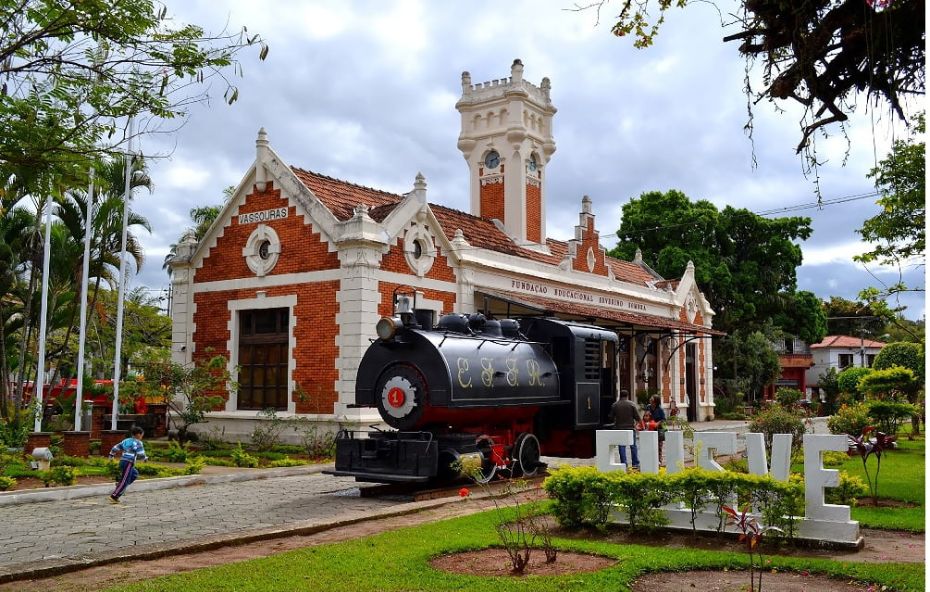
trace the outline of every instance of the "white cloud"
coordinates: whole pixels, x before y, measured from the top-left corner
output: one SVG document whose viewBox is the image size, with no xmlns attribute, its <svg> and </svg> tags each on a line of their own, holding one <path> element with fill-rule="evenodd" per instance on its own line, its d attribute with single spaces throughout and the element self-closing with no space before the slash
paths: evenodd
<svg viewBox="0 0 930 592">
<path fill-rule="evenodd" d="M 228 21 L 231 31 L 244 24 L 271 44 L 268 60 L 259 64 L 255 51 L 242 52 L 245 77 L 232 79 L 240 88 L 240 100 L 230 108 L 217 101 L 209 107 L 195 108 L 187 125 L 173 136 L 146 138 L 146 152 L 171 152 L 173 158 L 150 163 L 156 189 L 155 200 L 139 200 L 156 228 L 142 243 L 153 253 L 161 253 L 186 225 L 191 206 L 218 202 L 226 185 L 238 183 L 254 157 L 255 132 L 263 125 L 273 146 L 285 162 L 387 190 L 408 191 L 418 170 L 427 175 L 430 199 L 460 209 L 468 208 L 468 170 L 456 146 L 460 118 L 453 105 L 460 95 L 460 72 L 470 70 L 474 81 L 508 77 L 513 58 L 522 58 L 525 78 L 533 82 L 550 76 L 555 107 L 554 133 L 558 149 L 547 168 L 547 224 L 551 237 L 571 238 L 583 194 L 592 196 L 603 243 L 612 244 L 622 204 L 646 191 L 677 189 L 692 197 L 756 211 L 817 200 L 812 180 L 803 177 L 801 160 L 793 153 L 800 136 L 797 107 L 778 114 L 764 101 L 754 108 L 755 145 L 745 138 L 746 100 L 742 93 L 744 64 L 734 43 L 723 44 L 719 13 L 703 3 L 671 10 L 654 46 L 643 51 L 609 32 L 615 15 L 606 9 L 597 28 L 595 11 L 571 12 L 571 1 L 537 1 L 444 3 L 409 0 L 387 3 L 376 0 L 263 3 L 248 1 L 167 0 L 179 20 L 217 31 Z M 853 294 L 874 280 L 852 265 L 850 257 L 865 250 L 854 231 L 876 208 L 869 200 L 791 213 L 811 217 L 814 234 L 804 244 L 803 289 Z M 872 187 L 865 175 L 888 146 L 887 115 L 875 111 L 877 141 L 872 144 L 873 114 L 862 111 L 850 119 L 851 150 L 846 168 L 840 166 L 847 145 L 839 133 L 817 145 L 827 163 L 819 172 L 824 199 L 866 192 Z M 143 269 L 144 281 L 165 282 L 157 264 Z M 726 15 L 733 3 L 725 1 L 719 8 Z M 753 151 L 759 166 L 752 168 Z"/>
</svg>

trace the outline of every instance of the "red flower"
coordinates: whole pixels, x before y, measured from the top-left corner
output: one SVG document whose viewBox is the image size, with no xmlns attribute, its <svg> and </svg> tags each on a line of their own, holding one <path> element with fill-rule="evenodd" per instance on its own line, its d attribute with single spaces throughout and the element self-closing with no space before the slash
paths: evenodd
<svg viewBox="0 0 930 592">
<path fill-rule="evenodd" d="M 459 491 L 459 496 L 463 498 L 467 498 L 470 494 L 470 490 L 466 487 L 462 487 Z"/>
</svg>

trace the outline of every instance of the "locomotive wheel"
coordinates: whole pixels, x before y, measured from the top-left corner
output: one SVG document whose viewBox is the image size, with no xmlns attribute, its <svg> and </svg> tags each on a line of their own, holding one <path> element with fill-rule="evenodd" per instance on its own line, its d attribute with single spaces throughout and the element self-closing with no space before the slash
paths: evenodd
<svg viewBox="0 0 930 592">
<path fill-rule="evenodd" d="M 536 436 L 531 433 L 521 433 L 517 438 L 514 444 L 513 465 L 515 476 L 521 475 L 529 477 L 535 476 L 538 471 L 540 463 L 540 445 Z"/>
<path fill-rule="evenodd" d="M 423 414 L 426 399 L 427 389 L 421 374 L 415 367 L 405 364 L 395 364 L 386 369 L 378 379 L 375 388 L 378 409 L 381 416 L 391 427 L 402 430 L 412 428 Z"/>
<path fill-rule="evenodd" d="M 492 446 L 493 442 L 488 436 L 482 436 L 477 439 L 476 444 L 477 450 L 482 456 L 480 475 L 475 478 L 478 483 L 488 483 L 495 477 L 497 470 L 497 465 L 493 459 L 493 453 Z"/>
</svg>

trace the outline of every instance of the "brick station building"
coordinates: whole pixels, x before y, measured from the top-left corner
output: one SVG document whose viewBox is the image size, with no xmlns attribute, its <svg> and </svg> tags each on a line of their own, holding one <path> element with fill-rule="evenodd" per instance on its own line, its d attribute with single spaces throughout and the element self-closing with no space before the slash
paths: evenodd
<svg viewBox="0 0 930 592">
<path fill-rule="evenodd" d="M 677 280 L 664 280 L 640 259 L 624 261 L 607 256 L 600 242 L 591 200 L 585 195 L 571 241 L 546 238 L 546 167 L 556 148 L 552 133 L 553 106 L 547 77 L 537 86 L 523 79 L 523 64 L 516 60 L 508 78 L 473 85 L 468 72 L 462 74 L 461 127 L 458 145 L 467 163 L 470 188 L 470 214 L 428 201 L 426 180 L 418 173 L 410 192 L 399 196 L 291 166 L 271 148 L 264 128 L 257 135 L 255 160 L 202 242 L 181 242 L 172 265 L 173 360 L 186 363 L 225 354 L 238 389 L 227 391 L 225 407 L 210 414 L 211 426 L 223 425 L 228 436 L 250 434 L 259 410 L 275 407 L 281 414 L 299 414 L 328 424 L 365 425 L 378 421 L 377 411 L 352 408 L 357 365 L 374 335 L 378 318 L 392 315 L 395 294 L 416 291 L 416 308 L 433 314 L 481 312 L 496 317 L 547 315 L 609 327 L 620 335 L 618 367 L 620 388 L 661 394 L 664 407 L 677 407 L 693 421 L 713 417 L 712 309 L 695 284 L 693 265 Z"/>
</svg>

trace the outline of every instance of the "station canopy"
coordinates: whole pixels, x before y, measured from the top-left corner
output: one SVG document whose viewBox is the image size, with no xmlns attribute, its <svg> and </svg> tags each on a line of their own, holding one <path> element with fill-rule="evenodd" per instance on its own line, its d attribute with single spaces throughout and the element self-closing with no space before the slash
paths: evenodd
<svg viewBox="0 0 930 592">
<path fill-rule="evenodd" d="M 542 316 L 555 317 L 564 320 L 581 322 L 624 333 L 674 333 L 704 337 L 725 335 L 725 333 L 696 324 L 649 314 L 623 311 L 523 294 L 482 290 L 475 293 L 475 303 L 477 310 L 498 318 Z"/>
</svg>

